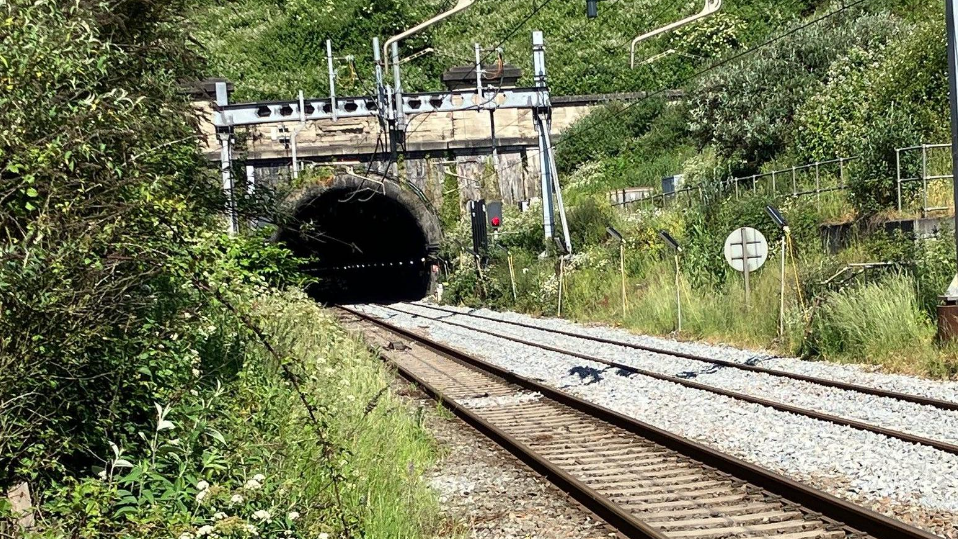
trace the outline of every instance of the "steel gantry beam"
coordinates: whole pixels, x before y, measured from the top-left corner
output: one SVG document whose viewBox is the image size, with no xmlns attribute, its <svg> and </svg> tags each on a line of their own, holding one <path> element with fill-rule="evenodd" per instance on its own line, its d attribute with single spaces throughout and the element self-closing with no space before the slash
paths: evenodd
<svg viewBox="0 0 958 539">
<path fill-rule="evenodd" d="M 395 91 L 390 92 L 383 80 L 384 59 L 380 55 L 378 39 L 373 40 L 374 57 L 376 61 L 377 95 L 338 98 L 335 94 L 334 85 L 335 77 L 331 44 L 327 43 L 327 61 L 331 85 L 329 98 L 303 98 L 301 91 L 298 99 L 244 103 L 229 103 L 226 82 L 216 83 L 217 100 L 213 112 L 213 120 L 221 147 L 221 167 L 224 188 L 230 199 L 230 228 L 234 233 L 238 227 L 233 193 L 232 162 L 235 128 L 296 122 L 296 134 L 309 122 L 324 121 L 333 122 L 348 118 L 375 117 L 398 138 L 404 138 L 408 118 L 419 115 L 473 111 L 494 113 L 497 109 L 522 109 L 531 111 L 539 141 L 544 235 L 547 242 L 555 236 L 555 219 L 558 212 L 562 243 L 566 252 L 571 253 L 572 247 L 560 190 L 551 137 L 552 106 L 547 79 L 543 32 L 537 31 L 532 34 L 532 45 L 535 87 L 503 89 L 482 85 L 481 76 L 477 74 L 477 87 L 444 92 L 402 93 L 399 72 L 395 73 Z M 293 135 L 290 140 L 293 157 L 293 176 L 297 175 L 299 169 L 296 157 L 296 139 Z M 396 57 L 396 39 L 389 43 Z M 398 145 L 393 137 L 394 152 Z"/>
<path fill-rule="evenodd" d="M 313 98 L 304 99 L 302 111 L 298 100 L 228 104 L 218 106 L 214 112 L 214 125 L 219 128 L 248 126 L 274 123 L 299 122 L 302 114 L 306 121 L 334 121 L 343 118 L 375 117 L 379 115 L 378 99 L 374 96 L 361 97 Z M 402 113 L 408 116 L 423 114 L 509 109 L 535 109 L 549 107 L 548 92 L 540 88 L 500 90 L 494 98 L 480 96 L 472 89 L 442 92 L 406 94 L 402 96 Z"/>
</svg>

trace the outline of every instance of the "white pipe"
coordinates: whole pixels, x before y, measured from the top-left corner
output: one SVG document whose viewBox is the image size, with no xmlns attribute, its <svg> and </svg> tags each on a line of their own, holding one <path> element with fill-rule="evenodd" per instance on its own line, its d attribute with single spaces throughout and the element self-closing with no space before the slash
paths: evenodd
<svg viewBox="0 0 958 539">
<path fill-rule="evenodd" d="M 481 52 L 480 45 L 477 43 L 474 44 L 475 52 L 475 64 L 477 91 L 478 98 L 477 102 L 480 102 L 483 94 L 482 89 L 482 79 L 481 56 Z"/>
<path fill-rule="evenodd" d="M 335 83 L 336 77 L 331 41 L 327 39 L 326 42 L 327 54 L 328 74 L 330 94 L 332 120 L 337 121 L 338 117 Z"/>
<path fill-rule="evenodd" d="M 298 178 L 299 172 L 297 153 L 297 136 L 305 127 L 304 95 L 302 91 L 299 91 L 299 101 L 300 123 L 292 132 L 291 138 L 292 168 L 292 175 L 294 179 Z"/>
<path fill-rule="evenodd" d="M 464 10 L 473 4 L 477 0 L 459 0 L 453 8 L 434 17 L 414 27 L 388 39 L 383 46 L 383 58 L 385 63 L 385 67 L 388 68 L 389 47 L 394 43 L 416 34 L 433 25 L 451 16 Z"/>
<path fill-rule="evenodd" d="M 706 17 L 718 11 L 722 5 L 722 0 L 706 0 L 703 10 L 699 13 L 647 33 L 639 36 L 632 40 L 631 45 L 631 68 L 635 68 L 635 48 L 638 43 L 664 33 L 681 27 Z"/>
</svg>

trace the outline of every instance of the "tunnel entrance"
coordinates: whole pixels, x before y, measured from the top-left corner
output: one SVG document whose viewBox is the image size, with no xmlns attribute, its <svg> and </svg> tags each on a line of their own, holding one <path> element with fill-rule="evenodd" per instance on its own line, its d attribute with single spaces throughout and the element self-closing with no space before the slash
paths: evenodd
<svg viewBox="0 0 958 539">
<path fill-rule="evenodd" d="M 302 197 L 294 212 L 292 223 L 278 235 L 297 256 L 312 259 L 303 269 L 318 280 L 308 288 L 308 293 L 320 302 L 337 304 L 367 302 L 374 303 L 420 300 L 429 292 L 433 254 L 438 245 L 438 222 L 422 201 L 398 186 L 380 187 L 375 191 L 348 178 L 340 178 L 331 185 Z"/>
</svg>

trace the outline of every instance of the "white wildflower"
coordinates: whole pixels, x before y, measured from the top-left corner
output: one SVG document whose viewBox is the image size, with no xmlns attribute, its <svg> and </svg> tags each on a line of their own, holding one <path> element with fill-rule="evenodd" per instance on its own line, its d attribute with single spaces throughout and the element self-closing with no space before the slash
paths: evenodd
<svg viewBox="0 0 958 539">
<path fill-rule="evenodd" d="M 196 485 L 197 490 L 207 490 L 210 486 L 208 482 L 204 480 L 200 480 Z"/>
<path fill-rule="evenodd" d="M 258 473 L 253 476 L 253 480 L 257 481 L 258 482 L 264 482 L 266 478 L 265 477 L 263 474 Z"/>
<path fill-rule="evenodd" d="M 253 525 L 251 524 L 247 524 L 246 527 L 247 532 L 251 535 L 255 536 L 259 535 L 258 532 L 257 528 Z"/>
<path fill-rule="evenodd" d="M 200 490 L 196 495 L 196 499 L 197 503 L 201 503 L 204 498 L 209 494 L 209 490 Z"/>
<path fill-rule="evenodd" d="M 179 537 L 179 539 L 193 539 L 193 537 L 191 533 L 187 532 L 183 532 Z"/>
<path fill-rule="evenodd" d="M 188 392 L 193 396 L 198 396 L 198 391 L 194 389 L 192 389 Z"/>
<path fill-rule="evenodd" d="M 230 500 L 230 504 L 238 504 L 243 503 L 244 499 L 241 495 L 237 494 L 235 494 L 231 496 Z"/>
<path fill-rule="evenodd" d="M 213 518 L 215 520 L 221 520 L 225 519 L 227 515 L 223 512 L 219 511 L 214 513 Z"/>
<path fill-rule="evenodd" d="M 205 525 L 201 527 L 196 531 L 196 537 L 202 537 L 211 534 L 214 530 L 213 526 L 209 525 Z"/>
<path fill-rule="evenodd" d="M 103 469 L 97 474 L 100 479 L 104 479 L 104 481 L 107 477 L 107 473 L 105 469 Z"/>
<path fill-rule="evenodd" d="M 260 509 L 253 513 L 252 516 L 254 519 L 267 522 L 271 522 L 271 515 L 268 511 Z"/>
<path fill-rule="evenodd" d="M 329 539 L 329 534 L 324 532 L 318 535 L 318 539 Z"/>
<path fill-rule="evenodd" d="M 258 490 L 262 488 L 262 484 L 258 481 L 254 479 L 250 479 L 244 484 L 244 488 L 248 490 Z"/>
<path fill-rule="evenodd" d="M 300 513 L 296 511 L 292 511 L 288 513 L 288 519 L 291 521 L 297 520 L 300 516 Z"/>
<path fill-rule="evenodd" d="M 191 370 L 194 377 L 198 377 L 200 376 L 200 372 L 199 369 L 195 368 L 192 368 Z"/>
</svg>

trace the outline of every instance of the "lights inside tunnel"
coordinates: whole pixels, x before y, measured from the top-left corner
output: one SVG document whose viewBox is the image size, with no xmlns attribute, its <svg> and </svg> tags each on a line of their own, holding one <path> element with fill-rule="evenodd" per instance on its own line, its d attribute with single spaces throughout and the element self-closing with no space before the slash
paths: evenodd
<svg viewBox="0 0 958 539">
<path fill-rule="evenodd" d="M 299 257 L 307 261 L 302 268 L 315 279 L 307 290 L 313 297 L 325 303 L 391 302 L 422 299 L 427 294 L 434 275 L 430 255 L 441 240 L 438 220 L 419 199 L 406 200 L 401 193 L 381 193 L 362 197 L 350 196 L 363 186 L 338 177 L 326 190 L 302 201 L 294 212 L 293 224 L 281 231 L 278 237 Z"/>
</svg>

